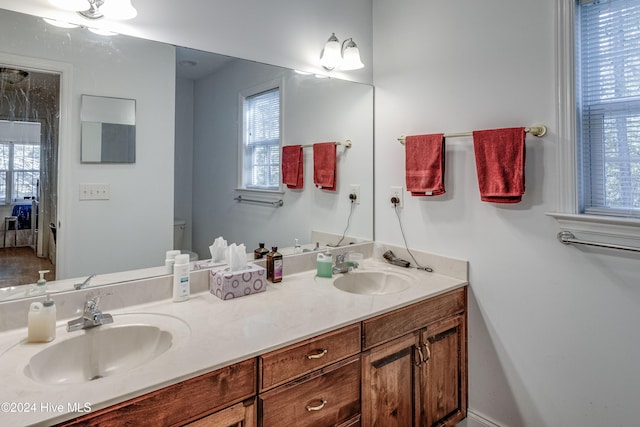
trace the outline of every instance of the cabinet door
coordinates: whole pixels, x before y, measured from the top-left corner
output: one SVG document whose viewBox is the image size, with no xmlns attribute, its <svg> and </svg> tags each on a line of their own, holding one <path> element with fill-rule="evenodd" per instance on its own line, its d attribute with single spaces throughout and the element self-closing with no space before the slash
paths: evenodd
<svg viewBox="0 0 640 427">
<path fill-rule="evenodd" d="M 421 343 L 425 360 L 424 369 L 424 376 L 422 384 L 423 396 L 421 412 L 422 425 L 429 427 L 436 426 L 454 426 L 466 416 L 467 384 L 466 324 L 464 314 L 428 326 L 421 334 Z"/>
<path fill-rule="evenodd" d="M 188 424 L 184 427 L 256 427 L 256 411 L 255 398 L 253 398 L 217 412 L 201 419 Z"/>
<path fill-rule="evenodd" d="M 422 369 L 420 356 L 418 350 L 419 339 L 417 334 L 407 334 L 407 335 L 363 353 L 362 364 L 363 368 L 362 379 L 362 426 L 404 427 L 417 425 L 416 420 L 419 415 L 417 403 L 419 387 L 413 387 L 420 380 Z"/>
</svg>

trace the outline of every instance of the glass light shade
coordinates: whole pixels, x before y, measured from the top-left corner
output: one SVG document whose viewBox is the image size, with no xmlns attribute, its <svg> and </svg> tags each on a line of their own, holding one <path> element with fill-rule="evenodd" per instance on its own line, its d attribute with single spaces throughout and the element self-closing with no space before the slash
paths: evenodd
<svg viewBox="0 0 640 427">
<path fill-rule="evenodd" d="M 320 58 L 320 64 L 325 68 L 330 70 L 335 68 L 342 61 L 341 52 L 341 48 L 337 38 L 334 32 L 326 43 Z"/>
<path fill-rule="evenodd" d="M 131 19 L 137 16 L 137 11 L 132 5 L 130 0 L 104 0 L 104 4 L 99 8 L 104 17 L 108 19 L 123 20 Z"/>
<path fill-rule="evenodd" d="M 364 67 L 364 65 L 361 61 L 358 47 L 351 39 L 346 45 L 343 54 L 343 61 L 340 67 L 343 70 L 353 70 L 360 69 Z"/>
<path fill-rule="evenodd" d="M 48 0 L 51 4 L 58 8 L 71 11 L 84 11 L 89 9 L 91 4 L 86 0 Z"/>
</svg>

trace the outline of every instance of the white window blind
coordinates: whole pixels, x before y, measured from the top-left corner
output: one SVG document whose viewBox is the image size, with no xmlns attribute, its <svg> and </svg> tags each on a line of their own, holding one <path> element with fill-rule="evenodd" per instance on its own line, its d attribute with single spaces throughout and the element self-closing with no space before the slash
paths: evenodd
<svg viewBox="0 0 640 427">
<path fill-rule="evenodd" d="M 22 201 L 26 197 L 38 196 L 37 192 L 40 175 L 40 122 L 0 121 L 0 204 L 7 204 Z"/>
<path fill-rule="evenodd" d="M 245 143 L 244 158 L 244 187 L 252 189 L 275 190 L 279 189 L 280 177 L 280 91 L 278 87 L 270 90 L 246 97 L 244 103 L 244 139 Z"/>
<path fill-rule="evenodd" d="M 579 162 L 581 169 L 579 173 L 580 212 L 589 214 L 640 217 L 640 0 L 577 0 L 577 63 L 578 104 Z"/>
</svg>

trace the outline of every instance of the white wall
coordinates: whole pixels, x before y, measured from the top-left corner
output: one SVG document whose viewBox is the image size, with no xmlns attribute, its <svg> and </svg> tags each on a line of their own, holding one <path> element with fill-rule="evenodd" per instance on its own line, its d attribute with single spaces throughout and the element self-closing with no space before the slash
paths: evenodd
<svg viewBox="0 0 640 427">
<path fill-rule="evenodd" d="M 358 44 L 363 62 L 369 66 L 361 70 L 346 72 L 333 71 L 332 75 L 356 81 L 371 83 L 372 73 L 371 14 L 372 0 L 326 0 L 322 1 L 254 0 L 235 2 L 224 0 L 192 0 L 188 2 L 159 2 L 155 0 L 134 0 L 133 4 L 138 11 L 138 16 L 130 21 L 112 22 L 104 20 L 89 23 L 73 12 L 66 12 L 55 8 L 46 0 L 0 0 L 1 8 L 114 30 L 121 33 L 182 46 L 314 72 L 327 72 L 318 65 L 320 52 L 333 31 L 341 41 L 351 37 Z"/>
<path fill-rule="evenodd" d="M 193 249 L 203 257 L 208 257 L 208 247 L 216 237 L 223 236 L 231 243 L 244 243 L 250 251 L 260 242 L 265 242 L 267 246 L 292 247 L 296 237 L 303 243 L 311 241 L 311 229 L 339 234 L 345 230 L 351 206 L 348 197 L 351 184 L 360 184 L 362 204 L 355 206 L 348 236 L 372 239 L 373 217 L 371 210 L 373 197 L 373 132 L 372 113 L 373 89 L 368 85 L 304 76 L 282 68 L 244 61 L 234 61 L 216 73 L 195 82 L 194 97 L 193 226 Z M 304 149 L 305 171 L 303 190 L 284 190 L 284 194 L 270 197 L 274 200 L 281 197 L 284 202 L 283 208 L 236 202 L 238 184 L 239 92 L 276 79 L 283 83 L 283 145 L 352 139 L 352 149 L 337 147 L 337 192 L 329 192 L 316 189 L 313 184 L 313 161 L 312 148 Z M 244 193 L 244 197 L 265 198 L 259 195 Z"/>
<path fill-rule="evenodd" d="M 59 211 L 58 247 L 59 251 L 58 278 L 72 277 L 160 265 L 164 257 L 164 251 L 172 247 L 173 199 L 173 165 L 175 52 L 173 46 L 133 39 L 124 44 L 122 38 L 108 39 L 95 35 L 89 36 L 90 43 L 83 44 L 79 33 L 86 30 L 75 29 L 71 36 L 40 21 L 37 28 L 27 23 L 33 18 L 2 12 L 0 16 L 0 39 L 5 40 L 0 51 L 11 54 L 48 60 L 70 65 L 72 76 L 70 91 L 72 105 L 61 111 L 62 116 L 68 113 L 69 130 L 66 140 L 60 140 L 60 179 L 58 191 Z M 128 165 L 80 164 L 80 102 L 82 94 L 135 99 L 137 120 L 136 133 L 136 163 Z M 111 185 L 111 199 L 106 201 L 79 201 L 79 183 L 106 183 Z"/>
<path fill-rule="evenodd" d="M 174 200 L 174 217 L 185 220 L 188 229 L 184 232 L 182 247 L 176 249 L 190 249 L 192 245 L 192 235 L 190 231 L 192 222 L 193 178 L 193 146 L 194 124 L 194 80 L 179 78 L 176 81 L 175 141 Z"/>
<path fill-rule="evenodd" d="M 480 202 L 471 138 L 447 139 L 446 196 L 422 200 L 405 195 L 406 205 L 401 214 L 410 247 L 470 260 L 469 361 L 469 408 L 503 426 L 638 426 L 636 402 L 640 391 L 640 343 L 636 326 L 640 323 L 639 256 L 626 253 L 560 245 L 555 239 L 559 225 L 544 212 L 557 210 L 558 173 L 556 135 L 554 0 L 526 1 L 456 1 L 374 0 L 374 83 L 376 87 L 376 178 L 376 240 L 402 244 L 397 220 L 387 200 L 389 185 L 404 185 L 403 147 L 394 141 L 401 134 L 466 131 L 544 123 L 550 128 L 545 138 L 527 137 L 526 193 L 521 204 L 503 206 Z"/>
</svg>

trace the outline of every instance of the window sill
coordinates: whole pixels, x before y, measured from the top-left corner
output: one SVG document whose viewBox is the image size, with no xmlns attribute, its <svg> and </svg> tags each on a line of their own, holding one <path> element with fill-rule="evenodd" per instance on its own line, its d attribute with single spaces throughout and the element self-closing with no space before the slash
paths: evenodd
<svg viewBox="0 0 640 427">
<path fill-rule="evenodd" d="M 572 214 L 553 212 L 548 212 L 547 215 L 555 218 L 558 222 L 562 231 L 570 231 L 576 238 L 611 245 L 620 245 L 640 248 L 640 220 L 634 219 L 592 215 L 578 214 Z"/>
</svg>

